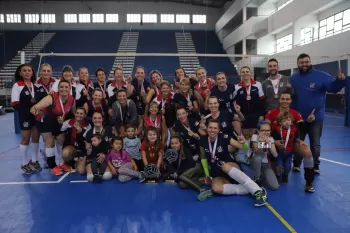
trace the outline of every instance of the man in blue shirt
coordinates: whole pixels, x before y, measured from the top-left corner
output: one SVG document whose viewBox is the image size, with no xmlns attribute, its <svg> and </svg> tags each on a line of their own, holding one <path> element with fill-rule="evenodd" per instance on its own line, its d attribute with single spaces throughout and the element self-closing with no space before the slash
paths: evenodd
<svg viewBox="0 0 350 233">
<path fill-rule="evenodd" d="M 316 174 L 320 173 L 319 167 L 320 161 L 319 162 L 320 152 L 320 139 L 322 135 L 322 131 L 325 112 L 326 92 L 336 93 L 346 86 L 346 76 L 339 70 L 337 77 L 335 78 L 329 74 L 319 70 L 314 69 L 311 64 L 311 60 L 309 55 L 303 53 L 298 56 L 297 63 L 299 70 L 291 76 L 291 84 L 295 94 L 293 100 L 294 107 L 302 116 L 305 123 L 303 128 L 300 133 L 301 140 L 304 140 L 307 134 L 309 135 L 310 143 L 310 148 L 312 152 L 314 160 L 314 170 Z M 303 158 L 294 158 L 294 164 L 293 171 L 300 171 L 300 165 Z"/>
</svg>

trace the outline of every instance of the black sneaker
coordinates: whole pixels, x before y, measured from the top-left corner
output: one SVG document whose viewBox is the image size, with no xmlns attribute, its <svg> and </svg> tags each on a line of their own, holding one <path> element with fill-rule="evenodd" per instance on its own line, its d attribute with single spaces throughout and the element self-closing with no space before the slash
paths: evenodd
<svg viewBox="0 0 350 233">
<path fill-rule="evenodd" d="M 312 193 L 315 192 L 314 184 L 312 183 L 308 184 L 306 184 L 305 187 L 304 191 L 305 189 L 305 193 L 306 192 Z"/>
<path fill-rule="evenodd" d="M 284 184 L 288 184 L 289 179 L 288 175 L 282 175 L 282 183 Z"/>
<path fill-rule="evenodd" d="M 30 175 L 28 174 L 32 174 L 36 171 L 33 171 L 31 167 L 30 168 L 29 164 L 25 165 L 22 165 L 21 168 L 24 173 L 25 174 Z"/>
<path fill-rule="evenodd" d="M 39 162 L 38 161 L 34 162 L 30 161 L 28 165 L 30 166 L 33 171 L 42 171 L 42 169 Z"/>
<path fill-rule="evenodd" d="M 93 181 L 93 182 L 100 183 L 102 180 L 102 176 L 98 174 L 94 174 Z"/>
<path fill-rule="evenodd" d="M 320 174 L 320 172 L 319 165 L 314 165 L 314 170 L 315 174 Z"/>
</svg>

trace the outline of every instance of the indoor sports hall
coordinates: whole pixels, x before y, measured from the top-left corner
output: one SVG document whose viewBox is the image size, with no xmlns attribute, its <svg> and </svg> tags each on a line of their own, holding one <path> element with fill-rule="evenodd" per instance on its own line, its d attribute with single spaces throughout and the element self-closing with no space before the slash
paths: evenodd
<svg viewBox="0 0 350 233">
<path fill-rule="evenodd" d="M 250 195 L 238 196 L 215 195 L 204 201 L 198 201 L 196 192 L 189 189 L 180 189 L 176 183 L 156 182 L 141 183 L 136 179 L 123 184 L 116 179 L 99 183 L 88 182 L 86 175 L 70 172 L 54 176 L 46 166 L 40 152 L 38 158 L 43 170 L 30 175 L 22 173 L 20 148 L 21 138 L 17 111 L 13 109 L 11 97 L 15 79 L 15 71 L 20 64 L 29 63 L 38 76 L 42 64 L 51 64 L 53 77 L 59 79 L 62 74 L 62 67 L 69 65 L 74 69 L 74 79 L 78 79 L 79 68 L 85 67 L 89 70 L 89 80 L 96 82 L 95 70 L 99 67 L 106 69 L 108 80 L 113 80 L 114 70 L 121 65 L 125 77 L 135 77 L 135 68 L 142 65 L 147 80 L 154 69 L 162 74 L 163 79 L 173 84 L 176 78 L 176 68 L 181 66 L 188 76 L 196 76 L 197 67 L 204 67 L 208 78 L 215 79 L 217 72 L 226 72 L 227 84 L 237 84 L 241 81 L 240 68 L 248 66 L 254 79 L 261 82 L 270 77 L 266 67 L 270 58 L 278 59 L 279 73 L 288 77 L 299 71 L 297 60 L 300 53 L 309 54 L 313 67 L 334 77 L 343 72 L 347 77 L 350 72 L 350 0 L 151 0 L 39 1 L 1 0 L 0 5 L 0 233 L 213 233 L 297 233 L 350 233 L 350 78 L 346 78 L 346 87 L 337 93 L 327 93 L 321 141 L 320 174 L 315 175 L 314 185 L 315 193 L 304 192 L 305 183 L 303 165 L 300 172 L 290 172 L 288 184 L 283 184 L 275 191 L 266 188 L 268 197 L 266 206 L 258 208 L 253 205 L 254 198 Z M 252 169 L 242 162 L 242 170 L 252 177 Z M 39 149 L 44 148 L 44 141 L 40 138 Z M 239 153 L 243 162 L 245 154 Z M 305 142 L 310 143 L 307 135 Z"/>
</svg>

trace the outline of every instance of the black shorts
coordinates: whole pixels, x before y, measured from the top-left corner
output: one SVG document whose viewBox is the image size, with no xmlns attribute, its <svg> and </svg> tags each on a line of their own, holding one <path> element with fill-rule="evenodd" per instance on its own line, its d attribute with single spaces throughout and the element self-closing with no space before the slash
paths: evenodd
<svg viewBox="0 0 350 233">
<path fill-rule="evenodd" d="M 36 126 L 35 116 L 29 113 L 30 114 L 20 115 L 20 113 L 18 118 L 19 122 L 19 125 L 21 130 L 31 130 L 32 128 L 32 127 Z"/>
<path fill-rule="evenodd" d="M 47 116 L 46 116 L 41 120 L 43 121 L 36 121 L 36 125 L 39 132 L 40 133 L 49 133 L 51 132 L 53 136 L 57 136 L 63 133 L 61 130 L 62 125 L 58 123 L 57 119 Z"/>
<path fill-rule="evenodd" d="M 142 160 L 143 159 L 138 160 L 134 159 L 135 162 L 137 166 L 138 170 L 139 171 L 143 171 L 144 169 L 144 164 Z"/>
</svg>

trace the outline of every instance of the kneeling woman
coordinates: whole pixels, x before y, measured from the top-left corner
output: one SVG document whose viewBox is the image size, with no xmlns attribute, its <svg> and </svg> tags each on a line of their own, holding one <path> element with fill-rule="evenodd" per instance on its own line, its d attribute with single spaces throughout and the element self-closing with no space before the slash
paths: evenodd
<svg viewBox="0 0 350 233">
<path fill-rule="evenodd" d="M 90 130 L 91 126 L 85 118 L 86 116 L 86 112 L 84 108 L 80 107 L 76 109 L 75 118 L 65 121 L 62 126 L 61 131 L 66 133 L 64 142 L 63 147 L 62 156 L 64 160 L 68 164 L 73 167 L 76 160 L 77 162 L 77 168 L 79 173 L 85 172 L 85 160 L 83 159 L 86 155 L 86 150 L 84 140 L 85 142 L 84 136 L 83 136 L 86 131 Z"/>
<path fill-rule="evenodd" d="M 265 189 L 260 188 L 259 186 L 244 173 L 243 173 L 228 152 L 228 144 L 240 150 L 246 142 L 244 138 L 239 137 L 239 142 L 227 136 L 220 133 L 220 126 L 218 121 L 214 119 L 210 119 L 207 126 L 208 136 L 202 136 L 200 142 L 200 148 L 203 168 L 207 181 L 212 179 L 211 188 L 214 193 L 226 195 L 245 195 L 249 193 L 256 197 L 255 206 L 262 206 L 266 204 L 267 195 Z M 207 195 L 208 190 L 199 194 L 198 199 L 200 200 L 202 195 Z M 209 160 L 210 170 L 209 174 L 209 168 L 207 159 Z"/>
<path fill-rule="evenodd" d="M 65 80 L 61 80 L 58 85 L 58 91 L 59 91 L 45 97 L 38 103 L 31 108 L 31 113 L 36 116 L 36 122 L 37 128 L 44 140 L 46 149 L 45 149 L 47 160 L 48 167 L 51 169 L 52 174 L 57 175 L 61 175 L 62 171 L 70 171 L 71 167 L 63 162 L 62 155 L 62 146 L 64 141 L 65 135 L 61 130 L 62 125 L 70 110 L 73 114 L 75 111 L 75 101 L 73 96 L 69 94 L 71 87 L 69 82 Z M 58 153 L 55 160 L 54 141 L 54 137 L 56 140 L 56 148 Z"/>
</svg>

